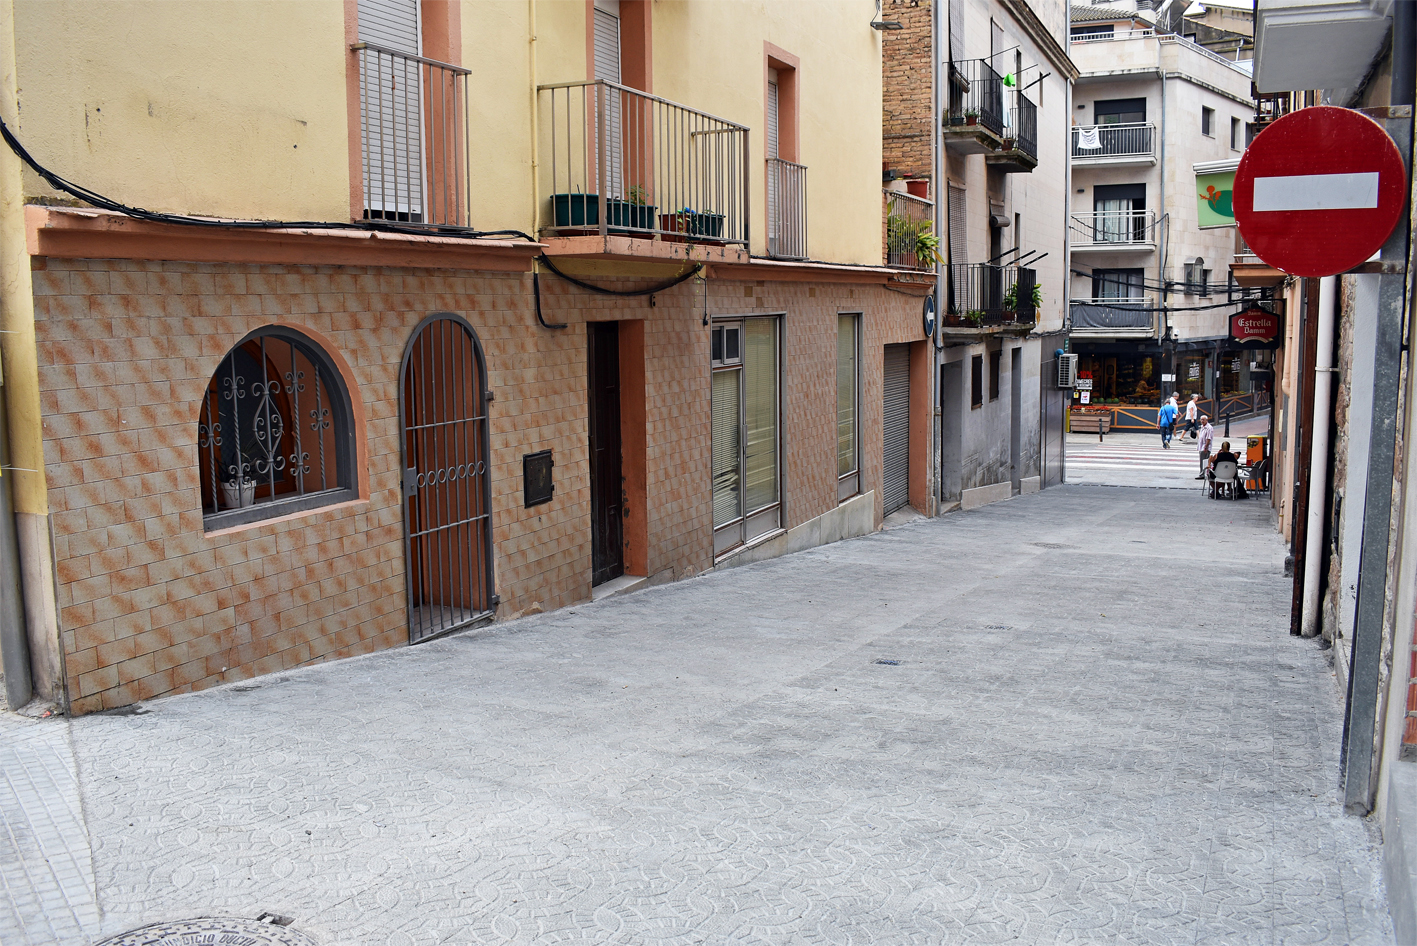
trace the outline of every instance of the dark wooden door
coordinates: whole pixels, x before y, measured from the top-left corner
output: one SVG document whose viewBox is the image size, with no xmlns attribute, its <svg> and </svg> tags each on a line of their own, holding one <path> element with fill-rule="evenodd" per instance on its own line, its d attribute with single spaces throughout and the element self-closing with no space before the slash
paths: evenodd
<svg viewBox="0 0 1417 946">
<path fill-rule="evenodd" d="M 592 585 L 599 584 L 623 575 L 623 499 L 618 342 L 618 324 L 613 322 L 589 322 L 589 422 L 592 531 Z"/>
</svg>

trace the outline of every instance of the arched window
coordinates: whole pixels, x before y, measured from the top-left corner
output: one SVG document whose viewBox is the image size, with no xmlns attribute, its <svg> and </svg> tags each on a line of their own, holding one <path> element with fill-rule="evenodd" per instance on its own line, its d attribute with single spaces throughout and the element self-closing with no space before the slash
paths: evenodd
<svg viewBox="0 0 1417 946">
<path fill-rule="evenodd" d="M 207 388 L 200 412 L 198 433 L 199 471 L 205 526 L 210 530 L 283 515 L 354 498 L 354 441 L 349 396 L 342 379 L 318 344 L 293 329 L 269 325 L 248 335 L 223 358 Z"/>
</svg>

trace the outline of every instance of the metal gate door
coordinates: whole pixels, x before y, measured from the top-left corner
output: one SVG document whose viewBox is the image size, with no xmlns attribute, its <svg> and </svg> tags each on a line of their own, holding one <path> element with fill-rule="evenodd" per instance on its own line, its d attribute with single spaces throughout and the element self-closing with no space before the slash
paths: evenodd
<svg viewBox="0 0 1417 946">
<path fill-rule="evenodd" d="M 909 502 L 909 345 L 885 345 L 884 352 L 883 400 L 883 515 L 889 515 Z"/>
<path fill-rule="evenodd" d="M 407 597 L 410 643 L 418 643 L 490 618 L 495 604 L 488 468 L 488 398 L 485 364 L 479 341 L 469 323 L 450 313 L 436 313 L 423 320 L 415 330 L 400 368 L 400 397 Z"/>
</svg>

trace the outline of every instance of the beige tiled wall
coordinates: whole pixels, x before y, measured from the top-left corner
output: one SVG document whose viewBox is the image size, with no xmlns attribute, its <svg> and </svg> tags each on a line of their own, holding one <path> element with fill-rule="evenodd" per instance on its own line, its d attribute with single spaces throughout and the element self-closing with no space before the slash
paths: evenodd
<svg viewBox="0 0 1417 946">
<path fill-rule="evenodd" d="M 80 713 L 402 644 L 407 639 L 398 448 L 397 371 L 414 326 L 430 311 L 455 311 L 472 323 L 484 347 L 492 391 L 492 493 L 499 617 L 563 606 L 590 596 L 585 320 L 645 319 L 649 573 L 663 580 L 687 577 L 712 566 L 707 328 L 702 313 L 784 312 L 783 486 L 788 527 L 835 507 L 835 318 L 838 311 L 863 311 L 863 489 L 879 489 L 880 345 L 918 339 L 919 299 L 873 286 L 692 281 L 650 298 L 595 296 L 547 276 L 542 283 L 546 319 L 570 327 L 552 332 L 536 325 L 528 275 L 307 266 L 254 266 L 120 261 L 36 260 L 35 287 L 42 401 L 63 641 L 72 709 Z M 195 445 L 198 401 L 218 363 L 243 334 L 276 321 L 326 338 L 351 370 L 365 418 L 368 500 L 210 535 L 203 530 Z M 521 455 L 546 448 L 555 450 L 556 499 L 546 506 L 522 507 Z M 645 280 L 605 280 L 606 285 L 641 286 Z"/>
</svg>

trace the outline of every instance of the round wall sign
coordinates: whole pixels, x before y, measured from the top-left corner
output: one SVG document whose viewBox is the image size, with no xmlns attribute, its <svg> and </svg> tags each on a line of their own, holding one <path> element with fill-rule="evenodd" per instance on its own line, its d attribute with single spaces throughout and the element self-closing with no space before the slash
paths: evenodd
<svg viewBox="0 0 1417 946">
<path fill-rule="evenodd" d="M 937 322 L 935 298 L 933 294 L 925 296 L 923 307 L 923 323 L 924 333 L 927 338 L 934 337 Z"/>
</svg>

